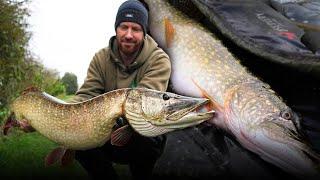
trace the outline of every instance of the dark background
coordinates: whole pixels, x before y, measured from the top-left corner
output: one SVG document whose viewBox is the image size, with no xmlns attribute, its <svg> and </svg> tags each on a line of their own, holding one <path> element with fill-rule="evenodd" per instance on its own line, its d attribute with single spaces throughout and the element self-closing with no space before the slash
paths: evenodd
<svg viewBox="0 0 320 180">
<path fill-rule="evenodd" d="M 213 146 L 217 147 L 223 155 L 225 151 L 229 151 L 230 157 L 224 157 L 230 161 L 231 167 L 228 171 L 217 169 L 216 163 L 209 157 L 207 153 L 191 136 L 193 129 L 189 128 L 181 131 L 172 132 L 167 135 L 167 144 L 163 155 L 156 164 L 155 173 L 156 178 L 161 179 L 165 178 L 186 179 L 202 179 L 224 178 L 233 179 L 237 178 L 252 179 L 281 179 L 286 178 L 295 179 L 276 167 L 262 160 L 257 156 L 241 147 L 232 137 L 220 130 L 213 127 L 206 127 L 201 125 L 196 127 L 202 134 L 207 141 L 212 143 Z M 185 12 L 189 12 L 189 15 L 195 14 L 195 18 L 214 33 L 224 44 L 241 62 L 248 70 L 263 81 L 269 84 L 274 91 L 283 99 L 285 103 L 295 111 L 300 116 L 306 140 L 309 141 L 312 147 L 316 152 L 320 153 L 320 79 L 314 75 L 306 73 L 285 65 L 276 63 L 270 60 L 254 54 L 238 46 L 228 38 L 224 37 L 220 31 L 205 17 L 193 8 L 189 9 L 185 5 Z M 177 7 L 182 0 L 172 1 Z"/>
</svg>

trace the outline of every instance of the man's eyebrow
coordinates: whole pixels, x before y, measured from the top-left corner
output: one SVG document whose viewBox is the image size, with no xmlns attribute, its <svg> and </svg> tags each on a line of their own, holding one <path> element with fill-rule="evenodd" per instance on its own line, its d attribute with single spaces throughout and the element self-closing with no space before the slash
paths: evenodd
<svg viewBox="0 0 320 180">
<path fill-rule="evenodd" d="M 127 25 L 125 24 L 120 24 L 119 26 L 123 27 L 127 27 Z"/>
<path fill-rule="evenodd" d="M 138 25 L 136 25 L 131 27 L 136 28 L 142 29 L 142 27 Z"/>
</svg>

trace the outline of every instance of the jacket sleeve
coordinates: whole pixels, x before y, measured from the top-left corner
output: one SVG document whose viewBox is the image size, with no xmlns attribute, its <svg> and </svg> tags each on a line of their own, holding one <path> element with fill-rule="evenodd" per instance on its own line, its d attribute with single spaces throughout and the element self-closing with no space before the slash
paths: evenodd
<svg viewBox="0 0 320 180">
<path fill-rule="evenodd" d="M 171 64 L 169 59 L 167 56 L 163 57 L 162 55 L 162 57 L 153 62 L 145 73 L 142 79 L 139 81 L 137 86 L 139 87 L 152 89 L 162 91 L 166 91 L 168 86 L 169 80 L 171 73 Z"/>
<path fill-rule="evenodd" d="M 83 84 L 78 91 L 77 91 L 75 96 L 70 100 L 68 101 L 74 103 L 84 101 L 104 93 L 104 83 L 102 70 L 100 62 L 103 57 L 101 54 L 97 53 L 93 58 L 91 62 L 87 71 L 87 75 L 85 80 Z"/>
</svg>

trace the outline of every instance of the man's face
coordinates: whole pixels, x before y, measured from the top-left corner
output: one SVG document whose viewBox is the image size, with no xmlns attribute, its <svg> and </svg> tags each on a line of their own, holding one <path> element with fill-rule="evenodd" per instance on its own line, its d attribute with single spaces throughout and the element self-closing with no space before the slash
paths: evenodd
<svg viewBox="0 0 320 180">
<path fill-rule="evenodd" d="M 143 42 L 144 34 L 141 25 L 133 22 L 123 22 L 117 27 L 116 32 L 116 38 L 119 46 L 119 50 L 126 55 L 129 56 L 133 54 L 137 51 L 138 51 L 141 46 Z"/>
</svg>

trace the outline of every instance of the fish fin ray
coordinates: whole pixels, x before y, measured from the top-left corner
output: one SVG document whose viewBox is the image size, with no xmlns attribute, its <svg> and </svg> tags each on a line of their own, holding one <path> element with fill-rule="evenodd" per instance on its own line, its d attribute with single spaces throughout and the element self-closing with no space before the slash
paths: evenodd
<svg viewBox="0 0 320 180">
<path fill-rule="evenodd" d="M 165 16 L 164 22 L 165 28 L 165 32 L 166 44 L 167 48 L 170 48 L 172 44 L 172 42 L 174 38 L 175 29 L 174 28 L 172 24 L 168 18 L 166 17 Z"/>
<path fill-rule="evenodd" d="M 75 151 L 70 149 L 66 149 L 66 150 L 64 154 L 61 159 L 61 166 L 64 167 L 71 164 L 73 161 L 75 157 Z"/>
<path fill-rule="evenodd" d="M 60 160 L 61 160 L 64 155 L 66 151 L 66 149 L 62 147 L 57 147 L 48 154 L 45 159 L 45 166 L 47 167 L 59 161 Z"/>
<path fill-rule="evenodd" d="M 19 124 L 20 128 L 25 132 L 27 133 L 36 131 L 36 129 L 35 129 L 29 124 L 27 119 L 22 119 L 24 120 L 20 120 L 18 124 Z"/>
<path fill-rule="evenodd" d="M 207 105 L 204 106 L 209 110 L 213 110 L 212 109 L 216 111 L 222 108 L 221 107 L 209 94 L 208 94 L 206 90 L 204 90 L 192 77 L 192 81 L 200 91 L 202 95 L 202 97 L 207 98 L 212 102 Z"/>
<path fill-rule="evenodd" d="M 10 128 L 17 126 L 16 120 L 14 114 L 15 113 L 11 113 L 8 117 L 6 121 L 5 122 L 3 129 L 3 134 L 6 135 L 7 135 Z"/>
<path fill-rule="evenodd" d="M 111 133 L 111 144 L 117 146 L 122 146 L 126 145 L 129 141 L 132 135 L 133 131 L 130 127 L 129 125 L 125 125 L 115 130 Z"/>
</svg>

